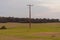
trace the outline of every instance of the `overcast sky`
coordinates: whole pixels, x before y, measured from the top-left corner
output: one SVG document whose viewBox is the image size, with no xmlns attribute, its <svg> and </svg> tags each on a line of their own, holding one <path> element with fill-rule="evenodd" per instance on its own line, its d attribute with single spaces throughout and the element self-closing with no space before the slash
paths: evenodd
<svg viewBox="0 0 60 40">
<path fill-rule="evenodd" d="M 24 17 L 28 17 L 28 6 L 26 5 L 31 4 L 33 4 L 32 11 L 32 18 L 59 18 L 60 20 L 60 0 L 0 0 L 0 16 L 10 17 L 8 16 L 15 17 L 21 17 L 19 18 Z"/>
</svg>

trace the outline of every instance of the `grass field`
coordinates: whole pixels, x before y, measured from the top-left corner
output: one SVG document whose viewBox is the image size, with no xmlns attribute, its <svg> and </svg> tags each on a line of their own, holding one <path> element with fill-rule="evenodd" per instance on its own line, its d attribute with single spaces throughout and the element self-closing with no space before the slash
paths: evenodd
<svg viewBox="0 0 60 40">
<path fill-rule="evenodd" d="M 33 28 L 29 29 L 28 23 L 0 23 L 0 27 L 4 25 L 9 29 L 2 30 L 1 28 L 0 33 L 0 40 L 60 40 L 60 23 L 32 23 L 32 27 Z"/>
</svg>

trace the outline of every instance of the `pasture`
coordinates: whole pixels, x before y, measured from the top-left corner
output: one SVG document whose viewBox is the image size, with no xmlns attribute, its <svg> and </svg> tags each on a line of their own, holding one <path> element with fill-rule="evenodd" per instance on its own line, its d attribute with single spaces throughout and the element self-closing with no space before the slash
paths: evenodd
<svg viewBox="0 0 60 40">
<path fill-rule="evenodd" d="M 4 25 L 8 28 L 6 29 L 1 29 L 0 32 L 0 40 L 60 40 L 60 23 L 32 23 L 32 28 L 30 30 L 29 27 L 28 23 L 0 23 L 0 27 Z"/>
</svg>

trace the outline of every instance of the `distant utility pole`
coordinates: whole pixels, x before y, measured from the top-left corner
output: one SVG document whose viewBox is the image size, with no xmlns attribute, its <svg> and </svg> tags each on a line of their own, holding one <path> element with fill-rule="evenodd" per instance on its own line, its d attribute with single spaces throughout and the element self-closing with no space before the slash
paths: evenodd
<svg viewBox="0 0 60 40">
<path fill-rule="evenodd" d="M 30 5 L 26 5 L 29 6 L 29 27 L 31 30 L 31 7 L 34 5 L 28 4 Z"/>
</svg>

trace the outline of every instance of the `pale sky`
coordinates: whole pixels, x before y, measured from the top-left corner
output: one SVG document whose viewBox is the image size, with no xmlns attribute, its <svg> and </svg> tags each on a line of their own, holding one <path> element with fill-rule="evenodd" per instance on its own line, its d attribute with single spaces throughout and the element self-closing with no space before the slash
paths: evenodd
<svg viewBox="0 0 60 40">
<path fill-rule="evenodd" d="M 11 16 L 12 17 L 21 17 L 19 18 L 24 17 L 26 17 L 24 18 L 28 17 L 28 6 L 26 5 L 30 4 L 33 4 L 32 9 L 32 18 L 59 18 L 60 20 L 60 0 L 0 0 L 0 16 L 4 16 L 7 17 Z"/>
</svg>

